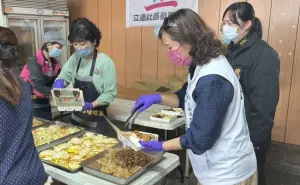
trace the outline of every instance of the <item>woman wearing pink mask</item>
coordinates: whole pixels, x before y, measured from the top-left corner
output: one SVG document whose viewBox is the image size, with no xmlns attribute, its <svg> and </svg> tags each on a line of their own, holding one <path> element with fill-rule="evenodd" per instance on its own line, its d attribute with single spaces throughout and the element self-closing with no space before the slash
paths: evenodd
<svg viewBox="0 0 300 185">
<path fill-rule="evenodd" d="M 134 110 L 141 106 L 138 110 L 142 112 L 155 103 L 175 107 L 180 107 L 184 109 L 186 117 L 186 134 L 174 139 L 162 142 L 158 141 L 145 142 L 139 141 L 146 151 L 167 151 L 187 149 L 192 165 L 195 174 L 199 181 L 203 185 L 231 185 L 235 184 L 242 185 L 257 185 L 257 174 L 256 159 L 253 147 L 250 138 L 245 115 L 243 95 L 238 79 L 224 55 L 225 52 L 221 42 L 217 38 L 215 34 L 196 13 L 188 9 L 181 9 L 167 17 L 157 35 L 168 48 L 168 53 L 170 58 L 176 65 L 183 66 L 189 66 L 189 75 L 187 80 L 182 89 L 175 93 L 164 94 L 144 95 L 138 99 L 133 109 Z"/>
</svg>

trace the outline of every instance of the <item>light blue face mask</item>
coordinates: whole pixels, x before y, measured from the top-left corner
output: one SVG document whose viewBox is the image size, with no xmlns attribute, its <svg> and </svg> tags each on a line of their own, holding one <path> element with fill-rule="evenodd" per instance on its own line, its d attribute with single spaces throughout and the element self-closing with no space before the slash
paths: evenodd
<svg viewBox="0 0 300 185">
<path fill-rule="evenodd" d="M 222 40 L 224 44 L 228 45 L 232 42 L 230 41 L 233 41 L 239 37 L 239 33 L 237 31 L 237 27 L 233 27 L 226 25 L 224 27 L 223 25 L 222 34 Z"/>
<path fill-rule="evenodd" d="M 62 50 L 55 47 L 50 51 L 49 52 L 49 56 L 55 58 L 56 58 L 62 55 Z"/>
<path fill-rule="evenodd" d="M 76 55 L 81 58 L 85 58 L 89 56 L 92 52 L 92 46 L 89 46 L 89 47 L 81 49 L 76 49 Z"/>
</svg>

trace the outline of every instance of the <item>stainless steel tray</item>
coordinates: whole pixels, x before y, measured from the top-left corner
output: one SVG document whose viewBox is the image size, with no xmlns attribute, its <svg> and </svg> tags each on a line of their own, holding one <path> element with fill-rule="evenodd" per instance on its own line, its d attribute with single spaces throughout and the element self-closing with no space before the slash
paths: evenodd
<svg viewBox="0 0 300 185">
<path fill-rule="evenodd" d="M 108 150 L 107 150 L 100 153 L 86 161 L 81 164 L 83 166 L 83 170 L 87 173 L 95 176 L 112 182 L 118 184 L 122 185 L 126 185 L 128 184 L 137 178 L 150 169 L 163 158 L 163 152 L 157 152 L 145 153 L 148 155 L 153 159 L 150 163 L 145 166 L 140 170 L 130 177 L 126 179 L 116 177 L 109 174 L 104 173 L 100 171 L 100 164 L 96 161 L 98 160 L 108 153 Z M 123 148 L 125 147 L 121 144 L 112 147 L 112 149 L 118 149 Z"/>
<path fill-rule="evenodd" d="M 38 128 L 42 126 L 46 126 L 44 125 L 51 123 L 52 121 L 40 118 L 36 117 L 33 117 L 33 118 L 38 120 L 44 123 L 42 125 L 34 126 L 36 127 L 32 126 L 32 128 Z"/>
<path fill-rule="evenodd" d="M 40 152 L 47 149 L 51 148 L 55 146 L 66 142 L 70 140 L 74 137 L 78 137 L 83 135 L 85 132 L 84 128 L 72 125 L 67 123 L 56 121 L 55 121 L 50 124 L 40 126 L 42 127 L 37 127 L 33 128 L 33 130 L 35 130 L 39 128 L 44 127 L 48 127 L 52 125 L 60 125 L 68 127 L 75 127 L 79 128 L 80 131 L 77 132 L 59 139 L 51 142 L 47 144 L 39 145 L 41 146 L 36 147 L 37 151 Z"/>
<path fill-rule="evenodd" d="M 72 169 L 74 170 L 58 165 L 57 165 L 49 161 L 45 160 L 44 160 L 40 158 L 40 159 L 42 162 L 57 168 L 68 172 L 70 173 L 74 173 L 78 171 L 83 167 L 81 165 L 81 167 L 77 169 Z"/>
<path fill-rule="evenodd" d="M 83 161 L 84 162 L 81 162 L 80 167 L 76 169 L 70 169 L 65 167 L 51 162 L 40 158 L 41 161 L 55 167 L 71 173 L 74 173 L 78 171 L 82 168 L 82 163 L 89 160 L 96 156 L 100 154 L 101 152 L 88 159 Z M 117 143 L 115 146 L 111 147 L 112 148 L 118 145 Z M 68 141 L 64 142 L 65 143 Z M 63 144 L 62 142 L 61 144 Z M 51 148 L 53 148 L 52 146 Z"/>
</svg>

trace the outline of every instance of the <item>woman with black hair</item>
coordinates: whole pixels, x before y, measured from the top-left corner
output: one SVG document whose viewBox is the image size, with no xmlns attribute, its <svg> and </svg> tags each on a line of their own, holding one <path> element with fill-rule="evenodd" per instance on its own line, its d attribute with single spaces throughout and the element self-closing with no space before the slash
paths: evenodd
<svg viewBox="0 0 300 185">
<path fill-rule="evenodd" d="M 49 185 L 51 182 L 51 177 L 48 177 L 41 162 L 37 151 L 34 145 L 34 141 L 32 133 L 32 123 L 33 119 L 32 114 L 32 106 L 30 85 L 26 83 L 13 72 L 13 70 L 16 66 L 16 60 L 18 56 L 18 42 L 15 34 L 8 28 L 0 27 L 0 151 L 0 185 Z"/>
<path fill-rule="evenodd" d="M 100 30 L 92 22 L 85 18 L 80 18 L 72 22 L 70 33 L 68 39 L 72 44 L 76 51 L 70 58 L 64 66 L 60 74 L 54 83 L 53 88 L 63 88 L 71 83 L 74 88 L 82 89 L 85 102 L 82 112 L 73 112 L 71 116 L 71 123 L 77 125 L 83 126 L 98 133 L 111 136 L 114 134 L 103 115 L 108 115 L 106 109 L 116 96 L 117 92 L 116 75 L 114 63 L 110 57 L 103 53 L 98 51 L 97 48 L 99 46 L 102 36 Z"/>
<path fill-rule="evenodd" d="M 271 142 L 271 135 L 274 122 L 274 118 L 279 98 L 279 82 L 280 60 L 276 52 L 266 42 L 262 40 L 262 27 L 259 19 L 255 17 L 255 13 L 252 5 L 246 2 L 238 2 L 230 5 L 224 12 L 221 27 L 223 42 L 228 45 L 228 52 L 227 59 L 228 59 L 240 81 L 245 97 L 245 104 L 246 116 L 250 132 L 251 139 L 256 153 L 258 167 L 259 185 L 265 185 L 264 168 L 267 152 Z"/>
<path fill-rule="evenodd" d="M 202 185 L 257 185 L 257 171 L 255 155 L 251 142 L 244 112 L 244 103 L 242 91 L 238 80 L 230 65 L 224 55 L 225 49 L 221 42 L 198 14 L 191 10 L 182 8 L 165 19 L 159 32 L 158 36 L 167 47 L 169 57 L 174 64 L 182 67 L 189 66 L 189 75 L 187 80 L 182 89 L 175 93 L 146 95 L 141 96 L 137 101 L 133 109 L 134 110 L 144 111 L 153 104 L 158 103 L 172 107 L 180 107 L 184 109 L 186 122 L 186 133 L 180 137 L 170 140 L 162 142 L 158 141 L 140 142 L 145 151 L 166 151 L 187 149 L 190 158 L 194 173 Z"/>
<path fill-rule="evenodd" d="M 61 32 L 52 30 L 54 31 L 49 31 L 44 34 L 44 40 L 45 42 L 42 47 L 28 62 L 24 67 L 22 71 L 20 76 L 27 82 L 31 85 L 32 89 L 33 111 L 33 116 L 49 120 L 52 120 L 52 115 L 50 102 L 49 97 L 51 93 L 52 86 L 59 73 L 61 66 L 57 58 L 61 56 L 63 46 L 67 43 L 62 37 Z"/>
</svg>

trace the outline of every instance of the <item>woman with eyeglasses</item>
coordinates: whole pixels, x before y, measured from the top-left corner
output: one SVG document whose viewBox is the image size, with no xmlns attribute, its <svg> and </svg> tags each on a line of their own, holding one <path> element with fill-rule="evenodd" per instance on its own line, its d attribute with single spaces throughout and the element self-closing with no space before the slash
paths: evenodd
<svg viewBox="0 0 300 185">
<path fill-rule="evenodd" d="M 83 95 L 85 102 L 85 104 L 81 112 L 73 112 L 71 116 L 71 123 L 77 125 L 85 127 L 89 130 L 109 136 L 113 136 L 116 134 L 108 124 L 104 116 L 107 116 L 107 109 L 109 105 L 114 99 L 116 97 L 117 91 L 116 74 L 114 62 L 110 57 L 97 49 L 99 47 L 102 36 L 102 34 L 95 24 L 85 18 L 80 18 L 72 22 L 70 33 L 68 39 L 75 49 L 75 53 L 70 58 L 64 66 L 60 74 L 53 85 L 54 88 L 65 88 L 67 85 L 72 84 L 74 88 L 77 88 L 83 91 Z"/>
<path fill-rule="evenodd" d="M 252 5 L 246 2 L 238 2 L 230 5 L 224 12 L 221 27 L 223 44 L 228 45 L 228 53 L 227 58 L 234 70 L 241 84 L 245 98 L 244 101 L 245 102 L 246 116 L 250 132 L 250 136 L 254 147 L 257 159 L 259 185 L 265 185 L 264 166 L 266 159 L 267 152 L 271 142 L 271 136 L 277 104 L 279 99 L 279 82 L 280 60 L 275 50 L 264 41 L 262 39 L 262 26 L 259 19 L 255 15 Z"/>
<path fill-rule="evenodd" d="M 182 89 L 175 93 L 144 95 L 139 98 L 134 106 L 133 111 L 142 106 L 139 111 L 144 111 L 153 104 L 160 104 L 172 107 L 180 107 L 184 109 L 186 122 L 186 133 L 180 137 L 170 140 L 162 142 L 158 141 L 140 142 L 145 151 L 167 151 L 187 149 L 190 158 L 194 173 L 202 185 L 257 185 L 257 170 L 255 154 L 250 138 L 244 111 L 244 99 L 239 82 L 225 56 L 225 49 L 213 30 L 207 26 L 202 18 L 196 13 L 188 9 L 180 9 L 165 19 L 159 31 L 158 36 L 167 48 L 169 57 L 173 63 L 182 67 L 189 66 L 189 75 L 187 80 Z"/>
</svg>

